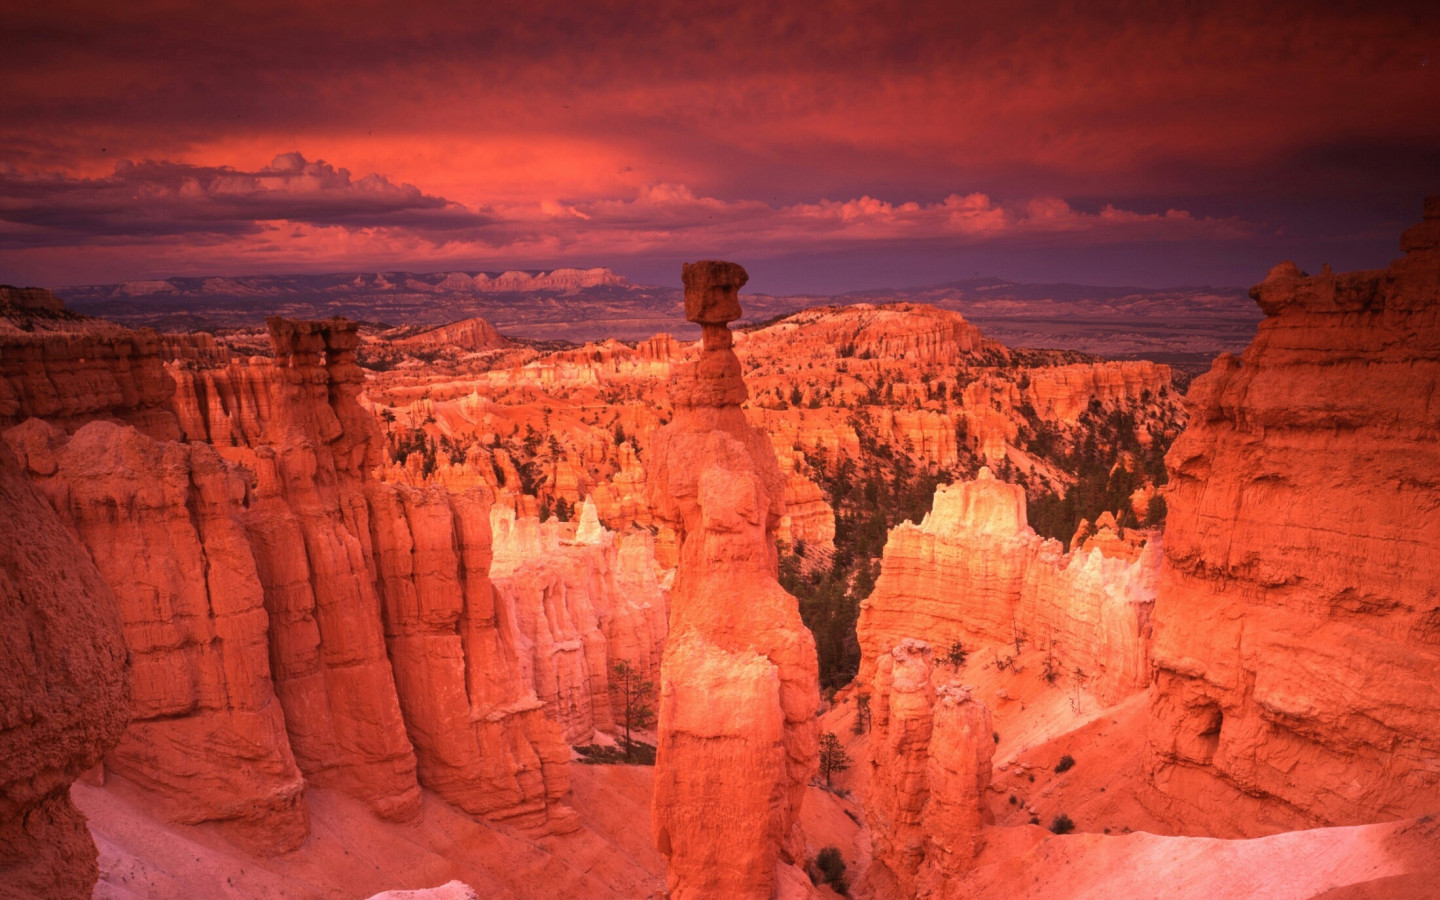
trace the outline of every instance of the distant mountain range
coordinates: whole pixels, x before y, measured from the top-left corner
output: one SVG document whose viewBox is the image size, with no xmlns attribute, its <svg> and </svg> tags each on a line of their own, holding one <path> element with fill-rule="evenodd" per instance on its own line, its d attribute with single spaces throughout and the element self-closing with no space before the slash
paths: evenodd
<svg viewBox="0 0 1440 900">
<path fill-rule="evenodd" d="M 664 331 L 687 337 L 695 329 L 683 317 L 683 294 L 679 288 L 635 285 L 605 268 L 540 271 L 419 273 L 399 272 L 181 278 L 68 288 L 56 291 L 73 310 L 127 324 L 169 330 L 207 329 L 257 325 L 269 314 L 303 318 L 342 316 L 372 323 L 438 325 L 479 315 L 506 335 L 536 339 L 580 341 L 608 339 L 636 340 Z M 748 321 L 759 321 L 812 306 L 915 302 L 956 310 L 1006 345 L 1071 349 L 1115 357 L 1144 357 L 1202 365 L 1219 350 L 1240 350 L 1251 338 L 1261 313 L 1242 288 L 1199 288 L 1154 289 L 1055 284 L 1021 284 L 990 278 L 908 288 L 857 291 L 836 296 L 742 294 Z"/>
</svg>

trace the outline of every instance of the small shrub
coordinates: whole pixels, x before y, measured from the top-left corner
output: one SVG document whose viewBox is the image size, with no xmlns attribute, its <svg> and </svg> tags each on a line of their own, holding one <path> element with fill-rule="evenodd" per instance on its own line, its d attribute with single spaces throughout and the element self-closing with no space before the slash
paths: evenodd
<svg viewBox="0 0 1440 900">
<path fill-rule="evenodd" d="M 636 765 L 651 766 L 655 764 L 656 750 L 655 746 L 641 741 L 634 741 L 629 744 L 629 752 L 619 747 L 611 747 L 595 744 L 575 746 L 572 748 L 581 756 L 580 763 L 594 765 Z"/>
<path fill-rule="evenodd" d="M 848 893 L 848 885 L 845 879 L 846 865 L 838 848 L 833 846 L 828 846 L 819 851 L 814 861 L 815 867 L 819 870 L 823 882 L 829 885 L 839 893 L 844 894 Z"/>
<path fill-rule="evenodd" d="M 1056 816 L 1052 821 L 1050 828 L 1052 832 L 1058 835 L 1068 834 L 1074 830 L 1074 824 L 1068 815 L 1063 813 Z"/>
<path fill-rule="evenodd" d="M 1070 754 L 1065 754 L 1060 759 L 1054 768 L 1054 773 L 1063 773 L 1072 768 L 1076 764 L 1074 759 Z"/>
<path fill-rule="evenodd" d="M 944 661 L 953 669 L 957 670 L 965 664 L 969 652 L 964 648 L 962 642 L 956 640 L 949 646 L 944 657 Z"/>
</svg>

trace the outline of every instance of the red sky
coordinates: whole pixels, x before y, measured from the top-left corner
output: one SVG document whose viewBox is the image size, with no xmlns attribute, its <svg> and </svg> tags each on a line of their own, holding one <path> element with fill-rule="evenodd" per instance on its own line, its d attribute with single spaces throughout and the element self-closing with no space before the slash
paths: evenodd
<svg viewBox="0 0 1440 900">
<path fill-rule="evenodd" d="M 1281 258 L 1345 268 L 1383 266 L 1425 193 L 1440 189 L 1440 4 L 1194 3 L 799 3 L 434 3 L 189 0 L 98 4 L 7 0 L 0 20 L 0 281 L 59 285 L 175 275 L 391 269 L 493 269 L 606 264 L 643 282 L 677 282 L 680 259 L 725 254 L 751 268 L 753 289 L 829 291 L 985 276 L 1116 284 L 1251 284 Z"/>
</svg>

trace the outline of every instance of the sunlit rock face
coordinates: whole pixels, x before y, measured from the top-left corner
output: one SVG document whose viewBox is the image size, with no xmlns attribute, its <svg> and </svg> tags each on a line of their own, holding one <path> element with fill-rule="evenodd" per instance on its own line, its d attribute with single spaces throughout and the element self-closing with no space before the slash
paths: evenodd
<svg viewBox="0 0 1440 900">
<path fill-rule="evenodd" d="M 1149 623 L 1160 562 L 1159 542 L 1151 539 L 1139 552 L 1106 527 L 1069 555 L 1057 541 L 1043 539 L 1027 526 L 1024 489 L 995 479 L 985 468 L 974 481 L 938 487 L 932 510 L 919 526 L 905 522 L 891 530 L 875 591 L 862 604 L 856 631 L 861 648 L 860 682 L 872 683 L 879 659 L 906 638 L 915 638 L 944 649 L 954 642 L 1021 643 L 1048 648 L 1064 672 L 1082 671 L 1087 687 L 1106 705 L 1145 688 L 1149 681 Z"/>
<path fill-rule="evenodd" d="M 69 799 L 70 784 L 119 741 L 129 714 L 129 669 L 124 638 L 113 594 L 78 542 L 49 505 L 23 477 L 12 454 L 0 444 L 0 895 L 70 900 L 89 897 L 98 877 L 96 848 L 82 816 Z"/>
<path fill-rule="evenodd" d="M 3 434 L 25 471 L 82 543 L 81 560 L 97 569 L 114 599 L 134 669 L 130 725 L 105 765 L 143 787 L 162 813 L 177 822 L 218 822 L 236 842 L 260 854 L 296 848 L 309 834 L 305 784 L 332 786 L 360 799 L 384 819 L 409 819 L 419 811 L 421 784 L 468 812 L 550 832 L 573 829 L 564 729 L 523 674 L 516 619 L 490 583 L 490 496 L 482 490 L 456 492 L 381 484 L 369 476 L 377 458 L 371 416 L 355 401 L 363 375 L 355 364 L 356 328 L 345 321 L 300 322 L 270 321 L 274 360 L 237 360 L 208 346 L 135 343 L 148 355 L 125 363 L 132 371 L 157 372 L 172 395 L 134 398 L 125 390 L 51 404 L 55 420 L 30 419 Z M 68 384 L 44 367 L 26 384 Z M 659 639 L 648 621 L 614 626 Z M 643 552 L 627 564 L 654 577 Z M 655 648 L 630 634 L 626 647 Z"/>
<path fill-rule="evenodd" d="M 245 487 L 208 445 L 157 442 L 132 428 L 102 421 L 90 422 L 70 437 L 40 420 L 31 420 L 4 435 L 23 457 L 33 478 L 78 535 L 117 600 L 133 671 L 129 728 L 105 765 L 142 785 L 172 819 L 184 822 L 216 821 L 226 824 L 231 837 L 258 851 L 294 849 L 308 834 L 308 818 L 303 802 L 304 783 L 287 739 L 284 716 L 270 677 L 264 595 L 247 535 L 232 509 Z"/>
<path fill-rule="evenodd" d="M 165 368 L 161 338 L 150 330 L 132 331 L 108 325 L 79 333 L 44 334 L 8 333 L 0 336 L 0 429 L 39 416 L 71 432 L 95 417 L 113 418 L 131 424 L 159 439 L 176 439 L 181 436 L 167 405 L 175 387 Z"/>
<path fill-rule="evenodd" d="M 1267 316 L 1242 357 L 1222 356 L 1189 392 L 1190 424 L 1166 457 L 1171 474 L 1164 563 L 1155 610 L 1156 693 L 1151 734 L 1155 783 L 1173 799 L 1174 814 L 1200 816 L 1217 833 L 1250 834 L 1304 825 L 1357 823 L 1433 812 L 1440 803 L 1440 608 L 1440 514 L 1440 409 L 1434 400 L 1440 381 L 1440 197 L 1430 197 L 1423 222 L 1404 232 L 1404 256 L 1382 271 L 1307 276 L 1289 262 L 1276 267 L 1251 293 Z"/>
<path fill-rule="evenodd" d="M 990 781 L 994 745 L 990 712 L 960 684 L 933 685 L 934 653 L 928 643 L 906 639 L 878 659 L 873 690 L 873 732 L 869 740 L 871 777 L 865 804 L 873 839 L 874 859 L 863 883 L 867 895 L 883 900 L 900 900 L 917 896 L 944 896 L 948 880 L 967 870 L 982 847 L 982 827 L 994 822 L 984 795 Z"/>
<path fill-rule="evenodd" d="M 703 326 L 703 351 L 695 363 L 677 367 L 671 390 L 677 416 L 653 437 L 647 493 L 652 513 L 680 535 L 680 559 L 671 598 L 670 627 L 662 663 L 654 810 L 655 842 L 667 861 L 672 898 L 770 898 L 776 894 L 784 866 L 802 862 L 804 846 L 796 825 L 801 797 L 817 763 L 818 676 L 814 640 L 799 618 L 796 600 L 778 585 L 775 534 L 783 513 L 784 482 L 768 437 L 747 424 L 740 405 L 748 396 L 726 323 L 740 317 L 737 292 L 748 276 L 734 263 L 706 261 L 684 267 L 687 317 Z"/>
<path fill-rule="evenodd" d="M 595 731 L 613 732 L 621 714 L 610 697 L 610 679 L 614 664 L 624 660 L 640 679 L 658 682 L 667 624 L 667 598 L 657 579 L 653 537 L 643 529 L 616 535 L 600 526 L 593 503 L 584 504 L 578 524 L 516 516 L 512 509 L 496 507 L 490 515 L 496 543 L 496 561 L 492 569 L 500 608 L 515 636 L 519 680 L 528 684 L 571 744 L 589 744 Z"/>
<path fill-rule="evenodd" d="M 452 493 L 438 487 L 420 489 L 371 482 L 369 504 L 387 644 L 406 729 L 415 751 L 420 782 L 464 811 L 555 832 L 573 829 L 573 814 L 562 801 L 569 790 L 568 749 L 561 729 L 520 674 L 522 648 L 516 638 L 513 611 L 506 608 L 491 582 L 491 499 L 483 490 Z"/>
</svg>

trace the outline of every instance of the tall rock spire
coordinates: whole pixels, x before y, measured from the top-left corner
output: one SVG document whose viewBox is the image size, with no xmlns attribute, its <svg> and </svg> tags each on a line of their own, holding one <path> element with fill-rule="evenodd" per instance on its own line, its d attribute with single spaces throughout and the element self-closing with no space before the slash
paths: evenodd
<svg viewBox="0 0 1440 900">
<path fill-rule="evenodd" d="M 749 277 L 739 264 L 707 260 L 684 266 L 686 318 L 702 326 L 703 349 L 697 362 L 678 367 L 671 387 L 676 419 L 656 434 L 646 498 L 656 517 L 675 528 L 682 544 L 672 595 L 669 636 L 662 663 L 654 822 L 656 844 L 667 860 L 671 898 L 771 898 L 785 885 L 809 884 L 793 865 L 803 862 L 803 839 L 796 828 L 800 803 L 817 761 L 818 670 L 813 638 L 800 619 L 797 601 L 778 585 L 775 534 L 784 511 L 783 480 L 769 440 L 746 422 L 741 405 L 748 396 L 727 324 L 742 315 L 737 294 Z"/>
</svg>

